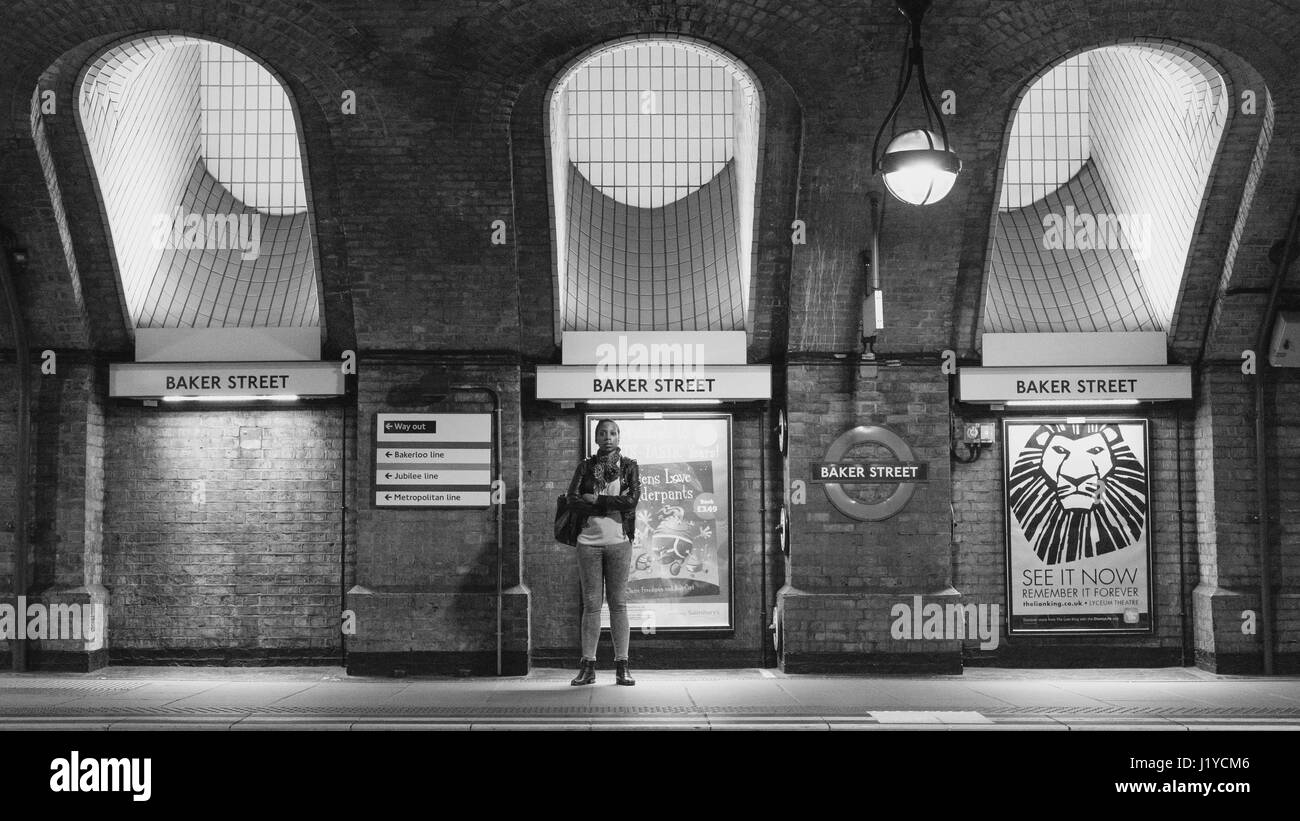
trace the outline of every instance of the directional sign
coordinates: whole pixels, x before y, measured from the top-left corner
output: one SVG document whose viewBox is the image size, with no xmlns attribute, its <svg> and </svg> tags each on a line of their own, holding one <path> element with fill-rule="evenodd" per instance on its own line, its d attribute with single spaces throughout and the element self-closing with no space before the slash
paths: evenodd
<svg viewBox="0 0 1300 821">
<path fill-rule="evenodd" d="M 450 446 L 471 442 L 483 447 L 491 447 L 491 414 L 480 413 L 403 414 L 377 414 L 377 441 L 387 443 L 440 443 Z"/>
<path fill-rule="evenodd" d="M 490 505 L 493 443 L 491 414 L 481 413 L 394 413 L 376 415 L 374 475 L 375 506 L 382 507 L 486 507 Z"/>
<path fill-rule="evenodd" d="M 377 463 L 397 467 L 408 467 L 414 465 L 434 465 L 449 466 L 453 463 L 480 464 L 486 469 L 491 465 L 491 452 L 489 448 L 476 449 L 458 448 L 413 448 L 389 447 L 380 449 L 377 454 Z"/>
<path fill-rule="evenodd" d="M 488 507 L 490 503 L 490 491 L 422 491 L 418 492 L 400 491 L 376 492 L 375 502 L 377 507 Z"/>
<path fill-rule="evenodd" d="M 485 466 L 480 470 L 376 470 L 376 485 L 467 485 L 480 484 L 490 486 L 491 480 L 489 468 Z"/>
</svg>

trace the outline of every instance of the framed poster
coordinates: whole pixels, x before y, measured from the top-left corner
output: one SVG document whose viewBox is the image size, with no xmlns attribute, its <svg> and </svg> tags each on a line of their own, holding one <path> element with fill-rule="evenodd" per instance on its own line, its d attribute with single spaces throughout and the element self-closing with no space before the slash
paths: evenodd
<svg viewBox="0 0 1300 821">
<path fill-rule="evenodd" d="M 731 415 L 715 413 L 662 413 L 642 414 L 617 413 L 587 414 L 585 424 L 587 456 L 595 453 L 595 429 L 601 419 L 613 419 L 619 426 L 621 452 L 638 463 L 642 490 L 637 511 L 629 586 L 629 615 L 633 629 L 649 633 L 662 630 L 732 629 L 732 533 Z M 602 609 L 602 626 L 609 627 L 607 604 Z"/>
<path fill-rule="evenodd" d="M 1005 499 L 1007 531 L 1008 633 L 1144 633 L 1152 631 L 1151 529 L 1148 424 L 1146 419 L 1074 418 L 1003 419 Z"/>
</svg>

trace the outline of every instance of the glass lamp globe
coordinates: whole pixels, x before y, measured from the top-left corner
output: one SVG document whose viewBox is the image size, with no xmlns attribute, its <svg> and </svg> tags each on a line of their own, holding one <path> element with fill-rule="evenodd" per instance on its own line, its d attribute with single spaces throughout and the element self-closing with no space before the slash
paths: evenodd
<svg viewBox="0 0 1300 821">
<path fill-rule="evenodd" d="M 900 134 L 889 143 L 880 161 L 884 182 L 892 195 L 903 202 L 915 205 L 931 204 L 942 200 L 952 189 L 962 162 L 948 147 L 942 137 L 925 129 L 915 129 Z"/>
</svg>

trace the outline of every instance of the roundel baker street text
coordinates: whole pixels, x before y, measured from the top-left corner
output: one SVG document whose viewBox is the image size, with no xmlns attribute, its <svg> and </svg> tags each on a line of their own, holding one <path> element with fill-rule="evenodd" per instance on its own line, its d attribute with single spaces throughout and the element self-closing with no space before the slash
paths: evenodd
<svg viewBox="0 0 1300 821">
<path fill-rule="evenodd" d="M 823 484 L 828 500 L 840 513 L 859 521 L 881 521 L 898 513 L 907 505 L 915 491 L 916 483 L 928 480 L 928 464 L 917 462 L 909 445 L 897 434 L 882 426 L 870 425 L 856 427 L 840 435 L 827 450 L 824 462 L 815 464 L 813 481 Z M 867 502 L 851 497 L 842 486 L 847 483 L 896 483 L 896 488 L 887 498 L 878 502 Z M 844 462 L 844 457 L 852 448 L 864 444 L 875 444 L 888 450 L 896 461 L 876 463 Z"/>
</svg>

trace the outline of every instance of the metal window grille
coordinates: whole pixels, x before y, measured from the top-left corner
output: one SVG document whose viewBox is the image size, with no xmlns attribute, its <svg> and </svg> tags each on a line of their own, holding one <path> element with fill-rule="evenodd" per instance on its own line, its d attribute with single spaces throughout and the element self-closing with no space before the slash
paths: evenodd
<svg viewBox="0 0 1300 821">
<path fill-rule="evenodd" d="M 727 330 L 744 328 L 748 256 L 743 221 L 752 219 L 752 197 L 741 196 L 742 175 L 738 163 L 752 161 L 754 146 L 740 143 L 741 135 L 757 135 L 757 93 L 749 77 L 722 55 L 683 41 L 628 42 L 596 53 L 564 78 L 551 105 L 553 148 L 564 154 L 555 188 L 564 201 L 556 204 L 564 329 Z"/>
</svg>

